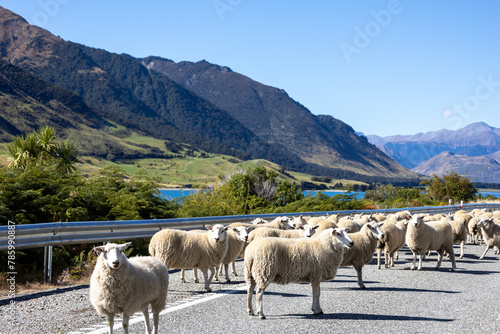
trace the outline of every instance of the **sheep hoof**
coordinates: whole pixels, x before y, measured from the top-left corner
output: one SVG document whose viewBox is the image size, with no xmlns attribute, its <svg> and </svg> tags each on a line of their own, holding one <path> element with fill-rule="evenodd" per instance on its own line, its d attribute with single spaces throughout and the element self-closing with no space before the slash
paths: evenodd
<svg viewBox="0 0 500 334">
<path fill-rule="evenodd" d="M 210 288 L 206 288 L 206 292 L 210 292 L 213 290 Z"/>
<path fill-rule="evenodd" d="M 317 313 L 312 314 L 316 316 L 317 316 L 325 314 L 323 313 L 325 312 L 321 311 Z"/>
<path fill-rule="evenodd" d="M 226 282 L 230 282 L 232 281 L 228 278 L 227 277 Z"/>
<path fill-rule="evenodd" d="M 199 280 L 197 279 L 194 280 L 195 283 L 199 283 Z"/>
<path fill-rule="evenodd" d="M 483 260 L 483 257 L 480 257 L 479 260 Z"/>
<path fill-rule="evenodd" d="M 463 259 L 465 257 L 462 255 L 458 258 Z"/>
<path fill-rule="evenodd" d="M 249 310 L 248 313 L 250 316 L 254 316 L 254 314 L 253 310 Z"/>
<path fill-rule="evenodd" d="M 264 319 L 263 320 L 267 318 L 263 315 L 263 314 L 259 312 L 260 318 L 260 319 Z"/>
<path fill-rule="evenodd" d="M 366 286 L 363 284 L 361 284 L 359 285 L 361 289 L 366 289 Z"/>
</svg>

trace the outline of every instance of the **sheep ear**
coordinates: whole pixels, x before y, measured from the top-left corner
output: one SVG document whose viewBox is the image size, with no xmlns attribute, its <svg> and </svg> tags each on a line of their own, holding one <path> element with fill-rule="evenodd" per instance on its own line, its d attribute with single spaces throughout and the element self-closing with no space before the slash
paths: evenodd
<svg viewBox="0 0 500 334">
<path fill-rule="evenodd" d="M 303 230 L 304 228 L 302 225 L 297 228 Z"/>
<path fill-rule="evenodd" d="M 211 231 L 212 230 L 212 226 L 210 225 L 205 225 L 205 228 Z"/>
<path fill-rule="evenodd" d="M 229 226 L 224 226 L 223 229 L 225 231 L 227 231 L 229 228 Z"/>
<path fill-rule="evenodd" d="M 105 246 L 96 246 L 98 247 L 94 247 L 93 250 L 97 255 L 98 255 L 105 251 Z"/>
<path fill-rule="evenodd" d="M 119 245 L 118 247 L 121 252 L 122 252 L 129 247 L 132 243 L 133 242 L 127 242 L 127 243 Z"/>
<path fill-rule="evenodd" d="M 312 227 L 315 231 L 318 227 L 319 229 L 319 224 L 316 225 Z"/>
</svg>

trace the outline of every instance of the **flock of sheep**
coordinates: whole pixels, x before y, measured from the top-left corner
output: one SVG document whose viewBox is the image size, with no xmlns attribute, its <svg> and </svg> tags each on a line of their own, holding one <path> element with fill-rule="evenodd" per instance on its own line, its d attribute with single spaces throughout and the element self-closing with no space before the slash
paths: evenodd
<svg viewBox="0 0 500 334">
<path fill-rule="evenodd" d="M 168 284 L 168 269 L 183 269 L 182 278 L 184 282 L 184 269 L 193 269 L 197 280 L 197 268 L 202 271 L 206 291 L 211 291 L 210 284 L 224 268 L 225 280 L 229 282 L 228 268 L 231 263 L 233 274 L 237 276 L 233 262 L 239 257 L 244 258 L 245 279 L 247 284 L 247 313 L 254 316 L 252 299 L 256 288 L 256 300 L 257 314 L 265 320 L 262 301 L 264 292 L 270 284 L 309 283 L 312 288 L 312 310 L 314 314 L 323 314 L 319 301 L 321 281 L 333 280 L 339 267 L 353 266 L 357 273 L 359 287 L 363 289 L 362 269 L 377 253 L 377 267 L 381 269 L 381 255 L 384 251 L 385 268 L 394 267 L 394 258 L 398 259 L 398 252 L 405 244 L 413 253 L 412 269 L 422 270 L 422 261 L 427 253 L 435 250 L 438 254 L 438 269 L 445 254 L 449 255 L 453 271 L 456 267 L 453 243 L 461 243 L 461 259 L 464 251 L 463 246 L 468 239 L 474 243 L 485 242 L 486 248 L 480 259 L 493 247 L 497 253 L 500 243 L 500 211 L 474 210 L 470 212 L 460 210 L 452 214 L 422 214 L 412 215 L 407 210 L 391 215 L 382 214 L 360 215 L 342 217 L 338 214 L 324 217 L 279 217 L 270 222 L 259 218 L 250 223 L 234 223 L 227 226 L 220 225 L 206 226 L 207 230 L 188 231 L 169 229 L 159 231 L 152 238 L 149 245 L 150 256 L 127 258 L 123 252 L 130 244 L 108 244 L 94 249 L 99 255 L 90 283 L 90 301 L 99 314 L 106 315 L 108 319 L 109 333 L 113 332 L 114 314 L 123 314 L 123 329 L 127 334 L 129 317 L 139 311 L 143 311 L 147 334 L 151 332 L 148 311 L 150 305 L 153 313 L 154 333 L 158 331 L 159 312 L 165 307 Z M 417 255 L 420 262 L 416 268 Z"/>
</svg>

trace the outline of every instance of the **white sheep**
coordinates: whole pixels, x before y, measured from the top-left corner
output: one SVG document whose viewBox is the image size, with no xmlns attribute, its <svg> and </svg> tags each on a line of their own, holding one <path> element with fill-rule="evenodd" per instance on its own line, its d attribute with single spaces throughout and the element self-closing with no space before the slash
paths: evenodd
<svg viewBox="0 0 500 334">
<path fill-rule="evenodd" d="M 496 247 L 500 247 L 500 225 L 496 224 L 492 218 L 487 218 L 481 220 L 478 224 L 478 226 L 481 230 L 482 235 L 485 243 L 486 244 L 486 248 L 484 252 L 479 259 L 483 260 L 486 254 L 490 248 Z"/>
<path fill-rule="evenodd" d="M 290 230 L 284 230 L 266 227 L 262 227 L 254 230 L 249 233 L 248 239 L 247 243 L 249 244 L 257 238 L 262 237 L 269 237 L 292 238 L 297 238 L 312 237 L 319 225 L 312 226 L 308 225 L 304 225 L 304 226 L 298 229 Z"/>
<path fill-rule="evenodd" d="M 99 254 L 90 282 L 90 302 L 99 314 L 107 316 L 109 333 L 113 334 L 114 316 L 121 313 L 123 317 L 122 324 L 124 333 L 128 333 L 128 327 L 129 319 L 135 312 L 142 311 L 147 333 L 151 333 L 148 311 L 148 306 L 151 305 L 153 315 L 154 333 L 158 333 L 159 313 L 165 308 L 168 285 L 168 270 L 160 261 L 152 257 L 135 257 L 128 259 L 123 251 L 132 243 L 128 242 L 120 245 L 112 243 L 94 248 L 95 252 Z"/>
<path fill-rule="evenodd" d="M 341 265 L 341 267 L 351 266 L 352 265 L 357 272 L 358 284 L 364 290 L 366 287 L 363 282 L 362 277 L 362 270 L 363 266 L 371 261 L 377 245 L 377 241 L 384 239 L 384 234 L 380 227 L 383 223 L 370 222 L 361 227 L 360 231 L 353 233 L 349 233 L 349 235 L 352 239 L 354 243 L 353 247 L 345 250 L 343 259 Z"/>
<path fill-rule="evenodd" d="M 181 230 L 167 229 L 160 231 L 153 235 L 149 247 L 149 253 L 156 258 L 163 262 L 168 269 L 188 269 L 193 268 L 202 270 L 204 278 L 204 288 L 209 292 L 211 291 L 210 284 L 215 273 L 215 267 L 218 267 L 226 254 L 228 246 L 227 231 L 228 227 L 218 224 L 213 226 L 209 225 L 205 226 L 209 231 L 208 233 L 193 233 Z M 210 276 L 207 274 L 210 269 Z"/>
<path fill-rule="evenodd" d="M 235 227 L 230 229 L 229 229 L 227 234 L 228 240 L 228 249 L 225 256 L 221 262 L 219 269 L 219 272 L 222 273 L 223 268 L 224 270 L 226 282 L 230 282 L 228 271 L 229 264 L 231 264 L 232 270 L 232 274 L 238 277 L 235 266 L 235 262 L 245 245 L 247 241 L 249 236 L 248 229 L 245 227 Z M 217 273 L 214 280 L 218 280 L 218 275 Z"/>
<path fill-rule="evenodd" d="M 267 227 L 281 229 L 292 229 L 295 227 L 294 226 L 291 219 L 285 216 L 281 216 L 283 217 L 278 217 L 272 220 L 271 222 L 267 223 L 254 224 L 248 223 L 242 223 L 240 222 L 232 223 L 228 226 L 230 227 L 241 227 L 239 226 L 247 227 L 250 233 L 250 231 L 256 228 Z"/>
<path fill-rule="evenodd" d="M 438 253 L 438 261 L 436 269 L 440 267 L 443 256 L 443 252 L 447 252 L 449 254 L 452 265 L 452 272 L 456 269 L 455 257 L 453 247 L 453 232 L 450 223 L 441 221 L 431 222 L 425 222 L 422 216 L 416 214 L 408 225 L 406 236 L 406 241 L 407 245 L 413 254 L 413 262 L 410 269 L 414 270 L 416 266 L 416 262 L 417 252 L 419 255 L 419 261 L 418 270 L 422 270 L 422 261 L 426 251 L 431 250 L 436 250 Z"/>
<path fill-rule="evenodd" d="M 316 238 L 287 239 L 281 238 L 259 238 L 253 241 L 247 248 L 245 252 L 245 277 L 247 284 L 247 310 L 249 315 L 254 315 L 252 303 L 252 297 L 256 286 L 257 294 L 256 299 L 257 311 L 261 319 L 265 319 L 262 301 L 265 290 L 271 283 L 283 284 L 294 283 L 310 283 L 313 297 L 312 310 L 315 315 L 323 313 L 319 303 L 320 289 L 320 282 L 333 279 L 342 260 L 345 246 L 352 247 L 353 241 L 344 229 L 330 229 L 322 232 L 320 236 Z"/>
<path fill-rule="evenodd" d="M 482 241 L 482 237 L 480 229 L 477 226 L 480 221 L 481 221 L 482 217 L 483 216 L 473 216 L 469 221 L 467 226 L 468 234 L 472 243 L 475 244 L 480 244 L 479 237 Z"/>
<path fill-rule="evenodd" d="M 255 225 L 268 223 L 270 222 L 261 218 L 254 218 L 256 219 L 252 220 L 251 224 Z"/>
<path fill-rule="evenodd" d="M 448 222 L 452 225 L 453 241 L 453 243 L 460 243 L 460 248 L 461 250 L 459 259 L 463 259 L 464 255 L 464 247 L 465 243 L 467 240 L 467 235 L 468 235 L 466 227 L 462 221 L 457 221 L 453 220 Z"/>
<path fill-rule="evenodd" d="M 379 241 L 376 248 L 377 254 L 377 266 L 379 270 L 381 267 L 381 253 L 384 249 L 385 268 L 394 267 L 394 257 L 405 244 L 405 239 L 408 222 L 407 220 L 395 221 L 386 220 L 381 227 L 384 234 L 383 240 Z"/>
</svg>

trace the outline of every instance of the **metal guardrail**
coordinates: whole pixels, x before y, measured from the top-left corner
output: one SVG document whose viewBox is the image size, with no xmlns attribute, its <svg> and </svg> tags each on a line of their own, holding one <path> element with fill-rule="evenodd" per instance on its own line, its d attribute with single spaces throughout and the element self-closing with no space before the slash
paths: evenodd
<svg viewBox="0 0 500 334">
<path fill-rule="evenodd" d="M 309 216 L 319 216 L 329 214 L 337 214 L 346 215 L 362 213 L 368 214 L 381 212 L 394 213 L 403 210 L 409 210 L 413 213 L 440 213 L 453 212 L 461 208 L 457 205 L 448 206 L 370 210 L 351 210 L 278 214 L 245 215 L 189 218 L 139 220 L 109 221 L 85 222 L 65 222 L 53 223 L 0 226 L 0 251 L 8 250 L 9 239 L 14 240 L 15 250 L 52 246 L 91 243 L 99 243 L 107 241 L 142 239 L 148 239 L 160 230 L 167 228 L 186 229 L 186 230 L 200 228 L 208 224 L 229 224 L 235 222 L 249 222 L 258 217 L 271 220 L 279 216 L 286 216 L 295 217 L 300 215 Z M 463 208 L 468 210 L 485 208 L 489 210 L 500 209 L 500 204 L 465 204 Z"/>
<path fill-rule="evenodd" d="M 279 216 L 286 216 L 295 217 L 300 215 L 311 216 L 333 215 L 339 213 L 343 215 L 348 215 L 362 213 L 368 214 L 375 213 L 393 213 L 403 210 L 409 210 L 413 213 L 442 213 L 453 212 L 461 208 L 472 210 L 478 208 L 491 210 L 500 209 L 500 204 L 468 204 L 461 206 L 424 207 L 377 210 L 352 210 L 317 212 L 309 212 L 285 214 L 270 214 L 209 217 L 193 218 L 139 220 L 80 222 L 67 222 L 36 224 L 16 225 L 14 221 L 0 227 L 0 251 L 5 251 L 11 249 L 19 250 L 24 249 L 44 247 L 44 282 L 51 282 L 52 274 L 52 254 L 53 246 L 63 245 L 93 243 L 101 243 L 107 241 L 142 239 L 148 239 L 160 230 L 168 228 L 182 229 L 186 230 L 200 228 L 208 224 L 230 224 L 234 222 L 248 222 L 259 217 L 267 220 L 271 220 Z"/>
</svg>

